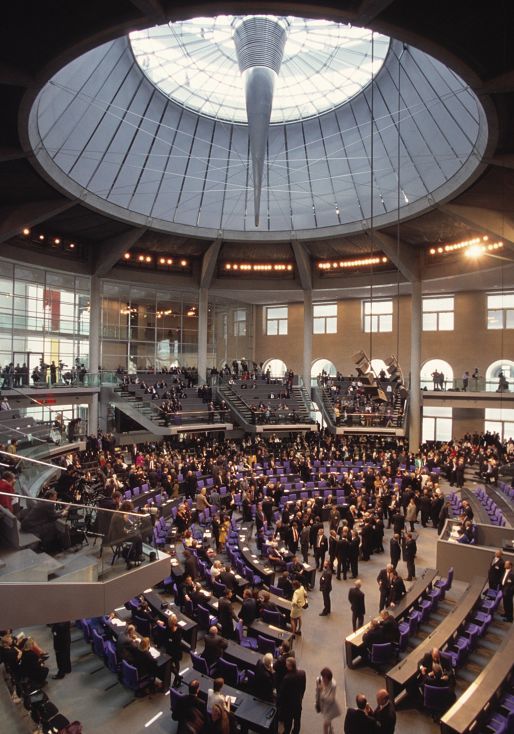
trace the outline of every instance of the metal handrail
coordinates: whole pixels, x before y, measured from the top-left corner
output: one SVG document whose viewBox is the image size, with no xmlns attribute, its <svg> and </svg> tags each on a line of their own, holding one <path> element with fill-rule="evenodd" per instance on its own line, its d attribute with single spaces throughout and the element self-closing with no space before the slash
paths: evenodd
<svg viewBox="0 0 514 734">
<path fill-rule="evenodd" d="M 151 517 L 150 513 L 143 512 L 139 513 L 122 510 L 114 510 L 109 508 L 99 507 L 92 505 L 83 505 L 71 502 L 60 500 L 51 500 L 43 498 L 28 497 L 28 496 L 15 493 L 9 493 L 0 491 L 0 495 L 11 499 L 15 498 L 26 501 L 35 502 L 41 502 L 54 505 L 64 505 L 68 508 L 77 508 L 85 510 L 90 513 L 93 510 L 104 512 L 133 516 L 138 518 L 146 517 L 150 518 Z"/>
</svg>

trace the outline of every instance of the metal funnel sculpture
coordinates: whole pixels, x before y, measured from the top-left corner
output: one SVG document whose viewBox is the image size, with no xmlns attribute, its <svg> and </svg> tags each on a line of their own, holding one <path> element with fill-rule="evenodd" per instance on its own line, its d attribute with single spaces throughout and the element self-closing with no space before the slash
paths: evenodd
<svg viewBox="0 0 514 734">
<path fill-rule="evenodd" d="M 272 108 L 275 82 L 281 66 L 285 44 L 287 39 L 287 20 L 262 16 L 250 16 L 244 18 L 234 30 L 234 39 L 239 67 L 244 81 L 253 178 L 254 196 L 255 227 L 259 225 L 260 207 L 266 148 Z"/>
</svg>

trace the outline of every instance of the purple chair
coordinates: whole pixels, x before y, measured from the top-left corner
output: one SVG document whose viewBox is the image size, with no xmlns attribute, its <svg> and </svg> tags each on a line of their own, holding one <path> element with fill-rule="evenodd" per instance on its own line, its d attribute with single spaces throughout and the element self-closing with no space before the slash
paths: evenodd
<svg viewBox="0 0 514 734">
<path fill-rule="evenodd" d="M 283 617 L 279 611 L 263 610 L 261 614 L 262 620 L 268 624 L 272 625 L 279 628 L 283 627 L 284 625 Z"/>
<path fill-rule="evenodd" d="M 239 645 L 248 649 L 257 650 L 257 641 L 255 638 L 245 637 L 244 632 L 243 624 L 241 620 L 239 620 L 235 628 L 235 632 L 237 641 Z"/>
<path fill-rule="evenodd" d="M 211 615 L 208 609 L 199 604 L 198 603 L 196 610 L 196 614 L 199 627 L 204 630 L 208 631 L 212 625 L 217 624 L 217 619 L 215 616 Z"/>
<path fill-rule="evenodd" d="M 258 634 L 257 639 L 257 650 L 263 654 L 270 653 L 275 657 L 276 655 L 276 649 L 275 642 L 269 638 Z"/>
<path fill-rule="evenodd" d="M 136 693 L 145 688 L 152 683 L 152 678 L 148 676 L 146 677 L 140 678 L 137 668 L 123 660 L 121 663 L 121 681 L 124 686 Z"/>
<path fill-rule="evenodd" d="M 181 693 L 174 688 L 170 688 L 170 708 L 173 714 L 177 709 L 180 709 L 180 705 L 182 701 L 185 697 L 187 693 Z"/>
<path fill-rule="evenodd" d="M 222 657 L 218 659 L 216 667 L 217 669 L 217 675 L 223 678 L 226 684 L 235 688 L 238 688 L 243 682 L 245 678 L 244 672 L 240 672 L 236 664 L 228 661 Z"/>
<path fill-rule="evenodd" d="M 108 640 L 104 644 L 105 659 L 107 667 L 114 674 L 118 675 L 120 671 L 120 665 L 118 661 L 116 651 L 113 642 Z"/>
<path fill-rule="evenodd" d="M 205 659 L 201 656 L 191 650 L 190 655 L 193 669 L 207 676 L 211 676 L 214 669 L 215 665 L 209 667 Z"/>
<path fill-rule="evenodd" d="M 443 595 L 440 599 L 444 599 L 445 593 L 447 591 L 451 588 L 453 580 L 454 572 L 454 568 L 450 566 L 446 579 L 440 579 L 434 583 L 435 587 L 443 590 Z"/>
<path fill-rule="evenodd" d="M 448 687 L 433 686 L 426 684 L 423 687 L 424 708 L 433 716 L 434 720 L 439 719 L 440 715 L 447 709 L 451 702 L 452 694 L 451 689 Z"/>
<path fill-rule="evenodd" d="M 398 646 L 390 642 L 379 644 L 373 644 L 371 647 L 370 663 L 374 666 L 385 666 L 398 660 Z"/>
</svg>

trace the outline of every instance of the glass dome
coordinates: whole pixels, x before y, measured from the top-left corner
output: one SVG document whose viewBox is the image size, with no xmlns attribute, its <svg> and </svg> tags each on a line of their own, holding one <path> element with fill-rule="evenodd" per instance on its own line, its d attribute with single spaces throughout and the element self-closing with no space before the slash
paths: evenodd
<svg viewBox="0 0 514 734">
<path fill-rule="evenodd" d="M 224 15 L 211 18 L 197 18 L 163 25 L 131 33 L 130 40 L 135 59 L 149 80 L 173 101 L 200 114 L 233 123 L 247 123 L 244 91 L 233 36 L 241 16 Z M 271 123 L 282 123 L 306 119 L 338 107 L 361 91 L 379 71 L 388 53 L 389 38 L 366 29 L 323 20 L 289 17 L 280 19 L 287 27 L 287 39 L 280 73 L 276 83 Z"/>
</svg>

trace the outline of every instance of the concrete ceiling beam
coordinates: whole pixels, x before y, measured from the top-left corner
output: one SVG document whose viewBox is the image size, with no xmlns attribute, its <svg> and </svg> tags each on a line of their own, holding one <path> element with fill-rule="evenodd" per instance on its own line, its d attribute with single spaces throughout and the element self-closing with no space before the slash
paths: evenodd
<svg viewBox="0 0 514 734">
<path fill-rule="evenodd" d="M 216 272 L 217 262 L 223 239 L 219 238 L 212 243 L 204 254 L 202 260 L 200 279 L 200 288 L 210 288 Z"/>
<path fill-rule="evenodd" d="M 444 204 L 438 209 L 458 222 L 463 223 L 491 237 L 505 241 L 514 246 L 514 219 L 510 216 L 495 210 L 456 204 Z"/>
<path fill-rule="evenodd" d="M 388 258 L 408 281 L 415 282 L 420 279 L 421 271 L 419 254 L 410 246 L 400 240 L 399 244 L 395 238 L 378 230 L 373 233 L 374 242 L 378 244 L 380 248 Z M 371 233 L 368 231 L 367 236 L 371 238 Z"/>
<path fill-rule="evenodd" d="M 61 198 L 57 199 L 30 202 L 20 205 L 11 207 L 7 207 L 0 209 L 0 242 L 4 242 L 21 233 L 25 227 L 30 228 L 42 223 L 47 220 L 75 206 L 76 202 Z"/>
<path fill-rule="evenodd" d="M 295 258 L 298 275 L 302 289 L 304 290 L 312 290 L 312 271 L 310 257 L 304 245 L 297 241 L 292 241 L 291 244 Z"/>
<path fill-rule="evenodd" d="M 392 4 L 395 0 L 361 0 L 361 1 L 356 12 L 356 16 L 359 22 L 365 25 L 371 22 Z"/>
<path fill-rule="evenodd" d="M 125 252 L 135 245 L 142 235 L 146 232 L 146 228 L 132 228 L 115 237 L 109 238 L 91 247 L 92 255 L 92 274 L 103 277 L 107 275 L 121 258 Z"/>
</svg>

